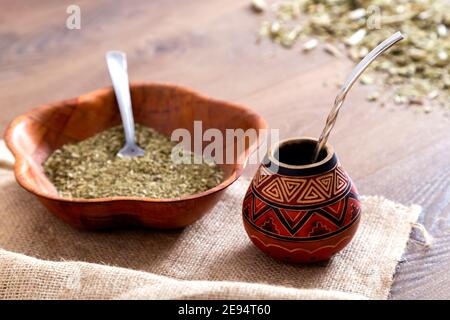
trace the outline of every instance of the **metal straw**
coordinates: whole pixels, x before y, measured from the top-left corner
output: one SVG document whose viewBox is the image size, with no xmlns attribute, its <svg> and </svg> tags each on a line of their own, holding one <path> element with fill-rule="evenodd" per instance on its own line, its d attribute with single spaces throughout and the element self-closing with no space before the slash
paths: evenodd
<svg viewBox="0 0 450 320">
<path fill-rule="evenodd" d="M 313 155 L 312 163 L 316 162 L 321 151 L 326 144 L 329 136 L 335 124 L 339 112 L 342 106 L 348 92 L 359 77 L 372 62 L 380 55 L 396 43 L 405 37 L 399 32 L 397 32 L 385 40 L 376 47 L 362 60 L 359 63 L 348 77 L 338 94 L 336 98 L 332 109 L 327 118 L 325 126 L 320 136 Z"/>
</svg>

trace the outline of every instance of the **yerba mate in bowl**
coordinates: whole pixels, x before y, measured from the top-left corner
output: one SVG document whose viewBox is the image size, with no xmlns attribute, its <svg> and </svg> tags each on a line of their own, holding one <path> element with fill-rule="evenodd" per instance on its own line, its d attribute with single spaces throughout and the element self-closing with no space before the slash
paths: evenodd
<svg viewBox="0 0 450 320">
<path fill-rule="evenodd" d="M 15 176 L 20 185 L 35 196 L 49 211 L 65 222 L 78 228 L 89 229 L 96 229 L 134 225 L 163 229 L 183 227 L 193 223 L 209 211 L 219 200 L 227 187 L 231 185 L 243 172 L 248 157 L 262 141 L 261 129 L 267 128 L 266 121 L 250 109 L 242 106 L 209 98 L 191 90 L 174 85 L 147 83 L 130 85 L 134 118 L 136 122 L 169 137 L 178 128 L 195 137 L 194 123 L 201 120 L 203 131 L 213 128 L 221 132 L 224 136 L 227 129 L 256 130 L 258 140 L 246 145 L 243 153 L 237 153 L 244 162 L 223 163 L 216 161 L 223 174 L 220 183 L 207 190 L 174 198 L 156 198 L 140 196 L 120 196 L 85 198 L 73 198 L 62 196 L 55 185 L 45 173 L 44 164 L 51 154 L 65 145 L 80 143 L 120 124 L 121 120 L 114 93 L 111 87 L 95 91 L 72 99 L 41 106 L 13 120 L 5 134 L 5 141 L 15 157 Z M 206 143 L 197 151 L 194 145 L 185 149 L 204 155 Z M 224 154 L 235 147 L 225 142 L 221 151 Z"/>
<path fill-rule="evenodd" d="M 215 163 L 209 160 L 194 161 L 195 157 L 202 157 L 186 150 L 187 163 L 178 163 L 172 160 L 172 152 L 176 144 L 167 137 L 148 127 L 136 125 L 136 136 L 137 144 L 145 150 L 145 155 L 141 157 L 129 158 L 118 157 L 117 153 L 120 149 L 125 139 L 122 126 L 117 126 L 102 132 L 86 140 L 73 144 L 67 144 L 56 150 L 44 163 L 45 172 L 57 189 L 61 196 L 75 198 L 93 198 L 123 196 L 128 196 L 154 198 L 175 198 L 205 191 L 218 185 L 223 179 L 223 172 Z"/>
</svg>

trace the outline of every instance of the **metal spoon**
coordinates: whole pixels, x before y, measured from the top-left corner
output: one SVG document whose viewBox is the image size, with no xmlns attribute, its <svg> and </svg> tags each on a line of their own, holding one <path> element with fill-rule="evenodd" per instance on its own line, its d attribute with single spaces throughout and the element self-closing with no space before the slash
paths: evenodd
<svg viewBox="0 0 450 320">
<path fill-rule="evenodd" d="M 126 54 L 119 51 L 110 51 L 106 53 L 106 59 L 108 67 L 120 112 L 125 135 L 125 146 L 118 152 L 117 156 L 122 157 L 136 157 L 144 155 L 144 150 L 137 146 L 135 139 L 135 129 L 132 108 L 129 86 L 127 67 Z"/>
<path fill-rule="evenodd" d="M 399 32 L 397 32 L 389 37 L 368 53 L 366 57 L 362 60 L 359 63 L 353 70 L 345 82 L 336 98 L 332 109 L 327 118 L 325 126 L 320 136 L 312 158 L 312 163 L 316 162 L 320 152 L 326 144 L 331 131 L 333 128 L 337 118 L 338 114 L 348 92 L 359 77 L 372 62 L 380 55 L 396 43 L 405 37 Z"/>
</svg>

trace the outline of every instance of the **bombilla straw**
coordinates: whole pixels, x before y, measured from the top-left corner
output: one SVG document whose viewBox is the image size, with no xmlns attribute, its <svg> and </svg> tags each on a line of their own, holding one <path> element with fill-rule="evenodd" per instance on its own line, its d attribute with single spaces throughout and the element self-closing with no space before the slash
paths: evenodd
<svg viewBox="0 0 450 320">
<path fill-rule="evenodd" d="M 331 131 L 333 128 L 342 105 L 348 92 L 359 77 L 376 58 L 400 40 L 404 39 L 404 36 L 399 32 L 397 32 L 382 42 L 364 57 L 354 69 L 348 77 L 337 95 L 332 109 L 327 118 L 325 126 L 320 136 L 313 155 L 312 163 L 316 162 L 321 151 L 326 144 Z"/>
</svg>

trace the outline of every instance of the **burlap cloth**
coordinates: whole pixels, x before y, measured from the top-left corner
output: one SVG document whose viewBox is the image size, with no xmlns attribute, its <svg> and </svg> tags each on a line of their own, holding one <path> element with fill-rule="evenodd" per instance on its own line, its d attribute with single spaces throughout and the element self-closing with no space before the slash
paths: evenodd
<svg viewBox="0 0 450 320">
<path fill-rule="evenodd" d="M 18 186 L 14 179 L 10 164 L 12 158 L 0 142 L 0 249 L 0 299 L 132 299 L 145 298 L 155 299 L 214 298 L 283 299 L 352 299 L 365 298 L 384 299 L 388 297 L 395 270 L 408 241 L 412 223 L 416 221 L 421 209 L 416 205 L 407 207 L 379 197 L 362 197 L 363 209 L 360 229 L 351 244 L 328 263 L 308 266 L 296 266 L 275 261 L 258 250 L 250 241 L 244 231 L 241 219 L 241 200 L 249 181 L 242 178 L 228 189 L 227 193 L 214 209 L 198 222 L 182 230 L 165 232 L 139 229 L 102 232 L 87 232 L 79 231 L 65 224 L 53 216 L 32 196 Z"/>
</svg>

